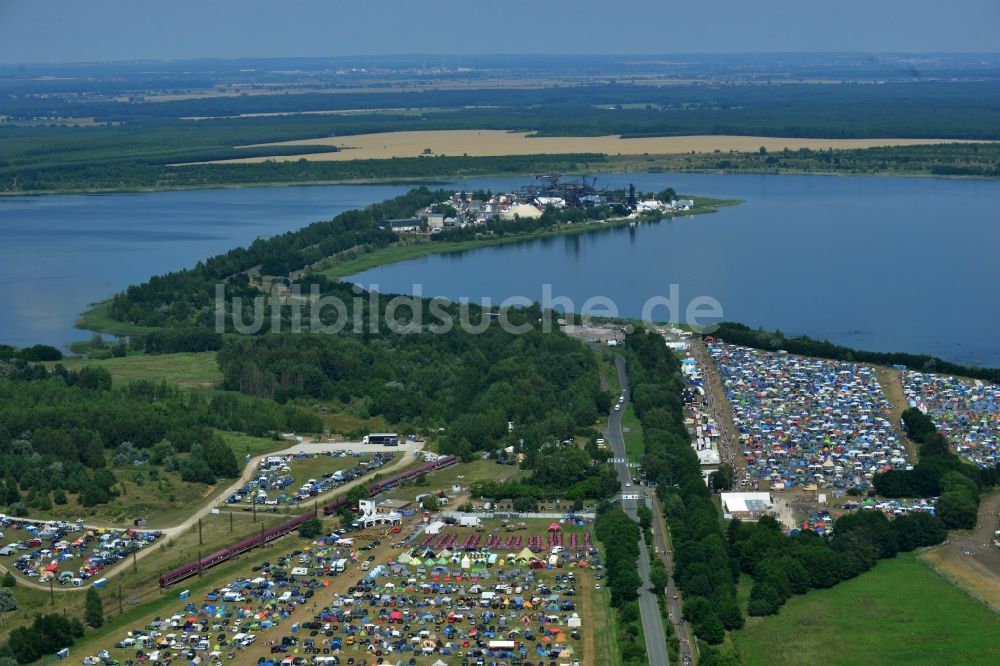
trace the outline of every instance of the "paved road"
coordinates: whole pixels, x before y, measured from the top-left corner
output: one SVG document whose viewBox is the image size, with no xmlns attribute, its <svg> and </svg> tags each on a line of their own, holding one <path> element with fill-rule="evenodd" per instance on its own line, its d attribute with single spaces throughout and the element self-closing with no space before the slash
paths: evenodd
<svg viewBox="0 0 1000 666">
<path fill-rule="evenodd" d="M 665 635 L 656 594 L 652 589 L 650 581 L 650 562 L 647 545 L 641 536 L 638 570 L 642 584 L 639 590 L 639 605 L 645 638 L 648 661 L 651 666 L 668 666 L 669 662 Z M 621 415 L 630 400 L 628 379 L 624 358 L 615 353 L 614 358 L 624 397 L 621 411 L 612 411 L 605 436 L 612 447 L 615 458 L 628 461 L 621 428 Z M 643 489 L 631 483 L 631 473 L 626 463 L 616 463 L 615 467 L 623 494 L 643 494 Z M 637 509 L 639 501 L 623 499 L 622 504 L 624 510 L 633 520 L 637 520 Z"/>
<path fill-rule="evenodd" d="M 668 584 L 664 592 L 675 633 L 680 642 L 680 653 L 683 665 L 695 663 L 692 648 L 693 635 L 688 624 L 683 620 L 681 604 L 683 599 L 682 593 L 676 586 L 672 574 L 673 568 L 672 549 L 664 516 L 658 502 L 654 501 L 653 506 L 654 519 L 653 523 L 654 545 L 668 572 Z"/>
</svg>

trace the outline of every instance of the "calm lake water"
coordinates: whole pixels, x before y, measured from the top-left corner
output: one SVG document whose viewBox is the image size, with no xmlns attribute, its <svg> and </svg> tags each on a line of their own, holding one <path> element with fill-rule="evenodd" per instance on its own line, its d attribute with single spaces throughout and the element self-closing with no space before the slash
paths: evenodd
<svg viewBox="0 0 1000 666">
<path fill-rule="evenodd" d="M 639 316 L 648 298 L 669 295 L 669 284 L 678 285 L 682 310 L 693 297 L 708 296 L 720 302 L 726 319 L 822 337 L 860 348 L 932 353 L 959 362 L 1000 366 L 1000 261 L 1000 181 L 830 177 L 615 174 L 601 177 L 598 186 L 620 187 L 632 182 L 647 192 L 671 186 L 681 192 L 744 199 L 746 203 L 717 213 L 577 235 L 424 258 L 364 272 L 352 279 L 387 292 L 409 293 L 420 282 L 425 296 L 491 298 L 495 304 L 513 295 L 542 301 L 544 283 L 579 307 L 592 295 L 607 296 L 624 316 Z M 283 232 L 404 191 L 402 186 L 330 186 L 191 191 L 120 195 L 0 198 L 0 341 L 21 345 L 43 342 L 60 346 L 88 335 L 72 328 L 75 317 L 91 303 L 155 274 L 190 266 L 196 261 L 263 236 Z M 465 181 L 455 187 L 518 188 L 527 178 Z"/>
<path fill-rule="evenodd" d="M 198 261 L 250 242 L 257 238 L 293 230 L 344 211 L 395 196 L 408 188 L 398 186 L 340 186 L 198 190 L 134 194 L 25 197 L 0 197 L 0 342 L 23 346 L 41 342 L 61 346 L 71 341 L 89 338 L 89 333 L 72 328 L 77 317 L 89 305 L 155 275 L 192 266 Z"/>
<path fill-rule="evenodd" d="M 716 213 L 639 225 L 634 230 L 616 229 L 418 259 L 365 272 L 351 279 L 384 292 L 411 293 L 413 283 L 421 283 L 424 296 L 491 298 L 494 304 L 514 295 L 542 302 L 542 284 L 550 284 L 552 295 L 569 297 L 579 311 L 587 297 L 608 296 L 622 316 L 639 317 L 648 298 L 669 295 L 670 284 L 678 285 L 682 310 L 696 296 L 709 296 L 721 303 L 726 320 L 811 335 L 858 348 L 929 353 L 962 363 L 1000 366 L 1000 260 L 1000 181 L 790 176 L 648 175 L 624 174 L 604 177 L 598 185 L 621 186 L 633 181 L 641 191 L 656 191 L 668 185 L 683 193 L 743 199 L 745 203 Z M 658 310 L 655 319 L 667 319 L 666 310 Z"/>
</svg>

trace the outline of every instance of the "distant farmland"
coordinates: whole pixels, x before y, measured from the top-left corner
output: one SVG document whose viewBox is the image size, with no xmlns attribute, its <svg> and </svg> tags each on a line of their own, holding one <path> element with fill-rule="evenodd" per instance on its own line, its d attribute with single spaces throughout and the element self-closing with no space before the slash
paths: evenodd
<svg viewBox="0 0 1000 666">
<path fill-rule="evenodd" d="M 585 137 L 533 136 L 527 132 L 510 132 L 499 130 L 440 130 L 436 131 L 409 131 L 337 136 L 245 146 L 259 153 L 262 148 L 273 147 L 284 155 L 250 157 L 215 161 L 210 163 L 258 163 L 266 160 L 283 161 L 348 161 L 362 159 L 388 159 L 396 157 L 417 157 L 421 155 L 474 156 L 505 156 L 551 154 L 603 153 L 609 155 L 628 155 L 730 152 L 757 152 L 762 146 L 769 152 L 807 148 L 814 150 L 924 145 L 959 142 L 951 139 L 909 139 L 887 138 L 846 139 L 822 139 L 719 135 L 625 138 L 614 135 Z M 335 152 L 314 152 L 288 155 L 289 149 L 295 146 L 309 147 L 313 151 L 319 146 L 330 146 Z"/>
</svg>

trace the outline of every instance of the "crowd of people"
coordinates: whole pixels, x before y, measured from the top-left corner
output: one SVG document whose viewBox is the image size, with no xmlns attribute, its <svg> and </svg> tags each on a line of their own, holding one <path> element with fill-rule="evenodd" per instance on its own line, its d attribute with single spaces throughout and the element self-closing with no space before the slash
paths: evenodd
<svg viewBox="0 0 1000 666">
<path fill-rule="evenodd" d="M 887 419 L 890 407 L 872 368 L 849 363 L 801 357 L 780 352 L 774 353 L 717 342 L 708 345 L 709 352 L 718 367 L 740 439 L 739 449 L 746 465 L 745 485 L 775 489 L 799 488 L 868 489 L 876 472 L 892 469 L 906 469 L 910 465 L 906 452 Z"/>
</svg>

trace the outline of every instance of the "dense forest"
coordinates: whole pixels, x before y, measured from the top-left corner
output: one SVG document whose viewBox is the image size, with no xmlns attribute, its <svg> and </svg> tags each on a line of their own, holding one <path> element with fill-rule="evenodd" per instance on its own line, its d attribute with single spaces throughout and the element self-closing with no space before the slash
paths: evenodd
<svg viewBox="0 0 1000 666">
<path fill-rule="evenodd" d="M 607 159 L 601 154 L 581 153 L 560 155 L 533 155 L 492 157 L 440 156 L 342 161 L 267 161 L 249 164 L 193 164 L 178 166 L 148 161 L 120 160 L 104 162 L 90 161 L 64 165 L 33 166 L 29 168 L 0 167 L 0 192 L 16 193 L 90 191 L 119 191 L 208 187 L 229 184 L 315 183 L 353 181 L 435 179 L 529 173 L 536 171 L 575 171 L 585 165 L 605 164 Z"/>
<path fill-rule="evenodd" d="M 598 156 L 442 157 L 331 163 L 304 162 L 214 165 L 188 163 L 221 159 L 330 150 L 322 147 L 241 148 L 250 144 L 391 131 L 481 129 L 533 131 L 546 136 L 596 136 L 618 134 L 629 137 L 729 134 L 779 137 L 1000 139 L 1000 83 L 990 82 L 932 82 L 883 85 L 679 86 L 570 86 L 538 89 L 430 90 L 419 92 L 262 95 L 153 102 L 95 102 L 62 99 L 56 96 L 10 98 L 0 103 L 0 113 L 17 120 L 37 117 L 91 117 L 108 124 L 84 127 L 0 125 L 0 190 L 18 192 L 201 186 L 226 183 L 298 182 L 374 178 L 438 177 L 567 168 L 604 159 Z M 937 173 L 991 175 L 989 164 L 968 165 L 955 157 L 936 164 Z M 301 111 L 356 110 L 348 114 L 318 116 Z M 288 113 L 293 115 L 232 117 L 244 113 Z M 372 109 L 395 109 L 399 112 L 365 112 Z M 187 117 L 215 117 L 196 121 Z"/>
<path fill-rule="evenodd" d="M 93 128 L 109 147 L 117 137 L 142 129 L 146 135 L 159 128 L 179 133 L 172 145 L 205 146 L 198 137 L 228 134 L 228 145 L 309 138 L 326 134 L 354 134 L 421 129 L 487 129 L 536 130 L 545 135 L 582 136 L 621 134 L 629 136 L 727 134 L 801 137 L 907 137 L 1000 138 L 1000 81 L 904 83 L 878 86 L 861 84 L 825 85 L 731 86 L 677 85 L 669 86 L 609 85 L 384 92 L 279 94 L 242 97 L 222 96 L 155 102 L 121 102 L 44 98 L 6 98 L 0 105 L 0 112 L 19 120 L 37 117 L 88 117 L 121 125 Z M 335 116 L 299 115 L 253 117 L 227 117 L 241 114 L 292 113 L 351 109 L 357 112 Z M 400 109 L 408 112 L 375 112 L 371 109 Z M 181 119 L 193 117 L 211 118 L 195 121 Z"/>
<path fill-rule="evenodd" d="M 603 503 L 595 521 L 594 533 L 605 549 L 605 568 L 608 586 L 611 592 L 611 605 L 617 616 L 620 643 L 622 647 L 622 666 L 640 666 L 649 662 L 639 628 L 640 614 L 637 601 L 638 589 L 642 583 L 637 568 L 640 544 L 640 527 L 621 508 Z"/>
<path fill-rule="evenodd" d="M 914 370 L 951 374 L 991 381 L 1000 380 L 1000 372 L 994 368 L 964 366 L 931 356 L 898 352 L 881 352 L 858 350 L 811 338 L 807 336 L 787 337 L 779 331 L 772 332 L 761 329 L 753 329 L 740 323 L 722 322 L 711 335 L 728 343 L 770 351 L 782 350 L 794 354 L 842 361 L 866 363 L 888 366 L 902 365 Z"/>
<path fill-rule="evenodd" d="M 96 366 L 70 372 L 57 364 L 51 372 L 40 366 L 17 361 L 0 365 L 0 504 L 9 515 L 25 515 L 31 510 L 45 510 L 68 502 L 68 495 L 75 495 L 82 506 L 89 507 L 107 503 L 118 495 L 118 480 L 110 467 L 143 461 L 179 472 L 184 482 L 214 483 L 218 477 L 236 477 L 242 467 L 217 430 L 238 431 L 260 436 L 286 431 L 315 432 L 323 428 L 317 417 L 292 407 L 235 395 L 186 394 L 163 383 L 136 381 L 115 388 L 107 370 Z"/>
<path fill-rule="evenodd" d="M 425 432 L 444 427 L 441 451 L 468 457 L 475 451 L 495 450 L 501 442 L 522 441 L 529 452 L 551 441 L 572 438 L 577 430 L 590 427 L 608 404 L 608 396 L 600 392 L 595 359 L 579 343 L 559 333 L 543 333 L 537 307 L 507 312 L 511 325 L 524 327 L 522 334 L 506 332 L 487 313 L 471 312 L 470 321 L 483 329 L 475 334 L 458 325 L 446 332 L 395 333 L 387 331 L 337 335 L 307 335 L 277 334 L 229 339 L 218 355 L 227 388 L 283 402 L 300 397 L 347 402 L 360 397 L 366 414 L 384 416 L 388 422 Z M 443 309 L 459 321 L 459 305 L 450 305 Z M 430 308 L 430 301 L 417 301 L 423 308 Z"/>
</svg>

